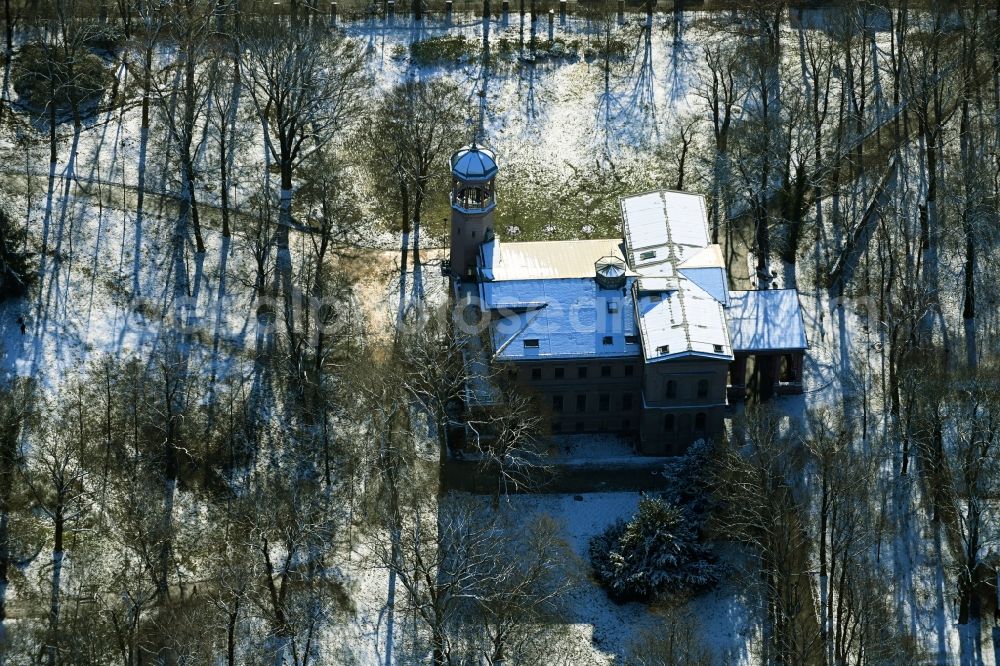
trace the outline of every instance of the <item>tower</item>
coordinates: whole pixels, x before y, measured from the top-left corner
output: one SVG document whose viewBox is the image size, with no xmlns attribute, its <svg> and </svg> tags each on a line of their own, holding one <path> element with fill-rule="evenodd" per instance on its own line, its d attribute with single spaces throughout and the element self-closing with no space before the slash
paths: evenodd
<svg viewBox="0 0 1000 666">
<path fill-rule="evenodd" d="M 451 158 L 452 183 L 451 210 L 450 268 L 453 275 L 466 280 L 476 280 L 476 261 L 480 244 L 492 238 L 494 231 L 494 219 L 493 212 L 496 205 L 494 182 L 498 169 L 494 152 L 474 142 L 454 153 Z"/>
</svg>

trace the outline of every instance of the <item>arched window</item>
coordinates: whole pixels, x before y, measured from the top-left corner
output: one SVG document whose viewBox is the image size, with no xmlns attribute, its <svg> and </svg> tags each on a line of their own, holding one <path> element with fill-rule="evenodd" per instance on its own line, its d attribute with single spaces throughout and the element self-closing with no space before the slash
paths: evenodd
<svg viewBox="0 0 1000 666">
<path fill-rule="evenodd" d="M 666 414 L 664 418 L 664 432 L 670 433 L 674 431 L 674 414 Z"/>
</svg>

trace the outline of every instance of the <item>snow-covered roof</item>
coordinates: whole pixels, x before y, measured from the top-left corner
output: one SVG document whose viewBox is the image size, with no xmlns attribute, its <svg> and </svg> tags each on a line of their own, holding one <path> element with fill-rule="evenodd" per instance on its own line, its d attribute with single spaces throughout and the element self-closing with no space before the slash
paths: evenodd
<svg viewBox="0 0 1000 666">
<path fill-rule="evenodd" d="M 708 246 L 710 241 L 705 201 L 703 195 L 663 190 L 624 197 L 621 201 L 623 232 L 630 263 L 637 270 L 643 266 L 668 261 L 676 265 L 695 255 Z"/>
<path fill-rule="evenodd" d="M 732 351 L 722 304 L 709 294 L 686 279 L 679 279 L 675 289 L 663 292 L 636 293 L 636 309 L 645 360 L 649 362 L 666 360 L 688 355 L 708 356 L 727 360 L 732 358 Z"/>
<path fill-rule="evenodd" d="M 500 251 L 500 241 L 495 238 L 481 245 L 481 271 L 485 279 L 495 281 L 555 278 L 593 278 L 596 272 L 595 263 L 605 257 L 624 259 L 622 243 L 619 239 L 609 239 L 505 243 Z M 635 275 L 630 270 L 627 275 Z"/>
<path fill-rule="evenodd" d="M 630 286 L 631 278 L 627 278 L 626 289 L 602 290 L 594 278 L 589 277 L 498 281 L 481 283 L 482 297 L 491 315 L 490 333 L 496 358 L 507 360 L 639 356 L 640 352 Z"/>
<path fill-rule="evenodd" d="M 480 249 L 481 297 L 493 317 L 490 330 L 495 357 L 507 360 L 602 357 L 642 355 L 648 363 L 690 356 L 731 360 L 735 351 L 760 351 L 805 348 L 805 336 L 796 291 L 730 292 L 721 248 L 710 241 L 706 207 L 702 195 L 660 190 L 621 199 L 624 243 L 616 239 L 514 243 L 503 243 L 493 238 Z M 608 258 L 626 261 L 625 289 L 604 289 L 595 278 L 595 263 Z"/>
<path fill-rule="evenodd" d="M 725 268 L 725 263 L 721 247 L 717 244 L 713 243 L 696 252 L 680 262 L 677 266 L 678 269 L 719 268 Z"/>
<path fill-rule="evenodd" d="M 458 150 L 451 158 L 451 167 L 453 175 L 463 181 L 486 181 L 494 177 L 498 170 L 495 153 L 486 147 L 473 143 Z"/>
<path fill-rule="evenodd" d="M 730 333 L 734 350 L 740 352 L 803 350 L 808 347 L 804 324 L 796 290 L 730 291 L 730 306 L 727 312 Z"/>
<path fill-rule="evenodd" d="M 665 360 L 691 354 L 730 359 L 732 354 L 723 306 L 727 303 L 728 287 L 721 251 L 710 240 L 705 202 L 702 195 L 663 190 L 635 195 L 621 199 L 624 238 L 630 266 L 640 275 L 636 288 L 636 308 L 646 361 Z"/>
<path fill-rule="evenodd" d="M 709 267 L 679 269 L 679 274 L 695 284 L 725 306 L 729 305 L 729 295 L 726 272 L 723 268 Z"/>
</svg>

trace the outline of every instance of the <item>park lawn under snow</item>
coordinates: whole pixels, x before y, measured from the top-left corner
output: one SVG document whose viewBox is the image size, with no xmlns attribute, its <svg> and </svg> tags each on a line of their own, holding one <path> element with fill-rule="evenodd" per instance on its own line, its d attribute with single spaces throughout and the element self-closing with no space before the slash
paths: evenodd
<svg viewBox="0 0 1000 666">
<path fill-rule="evenodd" d="M 569 597 L 569 621 L 581 646 L 591 649 L 590 664 L 620 663 L 637 645 L 647 631 L 656 636 L 663 623 L 656 608 L 640 603 L 615 604 L 589 575 L 589 544 L 591 539 L 601 533 L 618 520 L 628 520 L 636 513 L 641 494 L 637 492 L 608 493 L 513 495 L 504 500 L 501 509 L 520 516 L 525 524 L 537 516 L 548 515 L 564 529 L 564 537 L 583 568 L 584 579 Z M 754 634 L 745 600 L 735 581 L 740 559 L 734 549 L 722 548 L 719 553 L 723 562 L 730 565 L 730 575 L 714 590 L 695 597 L 674 611 L 697 619 L 698 635 L 706 647 L 718 658 L 729 664 L 748 664 L 749 642 Z"/>
</svg>

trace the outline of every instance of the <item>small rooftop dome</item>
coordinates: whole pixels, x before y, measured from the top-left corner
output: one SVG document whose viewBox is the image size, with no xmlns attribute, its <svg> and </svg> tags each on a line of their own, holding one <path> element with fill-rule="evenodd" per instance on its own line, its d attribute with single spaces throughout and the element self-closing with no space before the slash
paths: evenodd
<svg viewBox="0 0 1000 666">
<path fill-rule="evenodd" d="M 494 177 L 498 170 L 495 153 L 484 146 L 473 143 L 458 150 L 451 158 L 451 166 L 454 177 L 464 181 L 486 181 Z"/>
<path fill-rule="evenodd" d="M 618 257 L 610 256 L 606 256 L 599 259 L 595 264 L 595 278 L 599 286 L 603 289 L 619 289 L 625 286 L 626 279 L 626 266 L 624 261 Z"/>
</svg>

